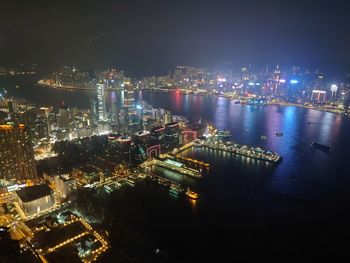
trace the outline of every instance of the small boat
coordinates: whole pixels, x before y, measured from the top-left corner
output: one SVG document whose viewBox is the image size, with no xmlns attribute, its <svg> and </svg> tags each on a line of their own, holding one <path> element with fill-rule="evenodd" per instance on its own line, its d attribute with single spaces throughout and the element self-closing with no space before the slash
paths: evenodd
<svg viewBox="0 0 350 263">
<path fill-rule="evenodd" d="M 267 138 L 267 136 L 263 135 L 261 135 L 260 139 L 262 140 L 266 140 Z"/>
<path fill-rule="evenodd" d="M 327 145 L 321 144 L 317 142 L 313 141 L 311 144 L 312 147 L 317 148 L 323 151 L 329 151 L 332 147 L 332 145 Z"/>
<path fill-rule="evenodd" d="M 277 132 L 276 135 L 278 137 L 282 137 L 283 135 L 283 133 L 281 132 Z"/>
<path fill-rule="evenodd" d="M 198 199 L 198 194 L 196 192 L 192 191 L 188 188 L 187 189 L 185 193 L 190 199 Z"/>
</svg>

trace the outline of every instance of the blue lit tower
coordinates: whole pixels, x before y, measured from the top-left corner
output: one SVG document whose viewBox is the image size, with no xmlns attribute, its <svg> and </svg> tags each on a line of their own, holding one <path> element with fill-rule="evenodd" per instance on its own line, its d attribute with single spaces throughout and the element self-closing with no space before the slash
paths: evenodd
<svg viewBox="0 0 350 263">
<path fill-rule="evenodd" d="M 105 99 L 104 84 L 102 83 L 98 83 L 97 86 L 97 91 L 98 109 L 98 120 L 101 121 L 106 119 L 106 108 Z"/>
<path fill-rule="evenodd" d="M 134 105 L 135 100 L 134 99 L 134 91 L 133 87 L 130 83 L 130 81 L 126 81 L 125 83 L 124 81 L 124 95 L 123 102 L 124 106 L 123 108 L 124 114 L 122 122 L 124 124 L 123 127 L 124 132 L 127 134 L 130 132 L 133 133 L 140 129 L 136 127 L 138 122 L 136 117 Z"/>
</svg>

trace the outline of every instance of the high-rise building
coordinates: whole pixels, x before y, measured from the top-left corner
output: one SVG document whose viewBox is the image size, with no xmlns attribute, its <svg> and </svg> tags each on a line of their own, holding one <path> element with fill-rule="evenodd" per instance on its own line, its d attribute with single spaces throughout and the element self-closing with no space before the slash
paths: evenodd
<svg viewBox="0 0 350 263">
<path fill-rule="evenodd" d="M 7 118 L 8 117 L 6 112 L 0 111 L 0 123 L 4 123 Z"/>
<path fill-rule="evenodd" d="M 97 103 L 95 99 L 91 99 L 90 102 L 90 108 L 89 113 L 90 121 L 90 125 L 93 126 L 95 124 L 98 117 L 97 112 Z"/>
<path fill-rule="evenodd" d="M 134 91 L 132 85 L 128 85 L 130 84 L 124 86 L 124 107 L 129 111 L 133 109 L 134 107 Z"/>
<path fill-rule="evenodd" d="M 98 120 L 101 121 L 106 119 L 106 110 L 105 97 L 104 84 L 102 83 L 98 83 L 97 86 L 97 91 L 98 109 Z"/>
<path fill-rule="evenodd" d="M 312 90 L 311 101 L 317 102 L 320 103 L 325 101 L 326 99 L 326 91 L 322 90 Z"/>
<path fill-rule="evenodd" d="M 335 100 L 337 96 L 338 86 L 339 85 L 333 84 L 332 84 L 330 88 L 331 93 L 331 97 L 333 101 Z"/>
<path fill-rule="evenodd" d="M 76 180 L 70 177 L 66 174 L 62 174 L 54 177 L 54 181 L 57 192 L 59 192 L 62 197 L 65 198 L 70 195 L 75 191 L 76 187 Z"/>
<path fill-rule="evenodd" d="M 185 77 L 186 78 L 188 74 L 188 68 L 184 66 L 178 66 L 175 68 L 174 77 L 175 81 L 179 83 L 183 81 Z"/>
<path fill-rule="evenodd" d="M 167 124 L 173 122 L 172 117 L 172 113 L 170 111 L 166 111 L 164 114 L 164 124 Z"/>
<path fill-rule="evenodd" d="M 114 134 L 109 134 L 108 137 L 108 143 L 107 150 L 109 157 L 110 155 L 111 160 L 118 161 L 122 160 L 126 161 L 130 161 L 131 155 L 131 146 L 132 142 L 130 137 L 126 135 Z"/>
<path fill-rule="evenodd" d="M 272 78 L 273 84 L 272 82 L 273 87 L 273 91 L 274 95 L 278 95 L 280 83 L 281 74 L 281 70 L 280 69 L 278 64 L 273 74 Z"/>
<path fill-rule="evenodd" d="M 120 155 L 121 160 L 128 161 L 130 161 L 131 155 L 131 137 L 130 137 L 126 135 L 117 138 L 118 147 L 118 151 Z"/>
<path fill-rule="evenodd" d="M 150 132 L 148 131 L 141 131 L 134 134 L 134 142 L 136 150 L 136 160 L 140 161 L 144 161 L 147 157 L 147 148 L 149 147 L 150 141 Z"/>
<path fill-rule="evenodd" d="M 30 126 L 32 126 L 35 122 L 37 118 L 37 112 L 36 108 L 32 108 L 30 109 L 25 111 L 21 119 L 22 121 L 23 119 L 24 124 Z"/>
<path fill-rule="evenodd" d="M 164 141 L 164 133 L 165 127 L 163 126 L 155 126 L 157 127 L 153 127 L 150 132 L 151 132 L 151 136 L 150 141 L 151 145 L 155 145 L 159 144 L 162 145 Z"/>
<path fill-rule="evenodd" d="M 60 115 L 59 122 L 59 128 L 64 129 L 69 129 L 70 126 L 69 113 L 68 109 L 66 107 L 62 106 L 63 107 L 59 108 L 59 117 Z"/>
<path fill-rule="evenodd" d="M 57 124 L 57 118 L 56 114 L 55 114 L 51 112 L 51 113 L 48 114 L 47 120 L 48 132 L 51 132 L 56 128 Z"/>
<path fill-rule="evenodd" d="M 5 125 L 0 125 L 0 179 L 10 180 L 23 181 L 27 179 L 35 179 L 37 176 L 33 147 L 29 130 L 27 128 L 24 124 L 9 124 Z"/>
<path fill-rule="evenodd" d="M 48 136 L 48 124 L 43 121 L 37 120 L 34 125 L 34 138 L 38 140 L 40 139 L 47 138 Z"/>
<path fill-rule="evenodd" d="M 10 114 L 14 114 L 12 113 L 16 112 L 17 106 L 16 107 L 16 102 L 12 100 L 11 100 L 9 101 L 8 102 L 8 109 Z"/>
<path fill-rule="evenodd" d="M 141 128 L 142 130 L 142 125 L 141 118 L 136 114 L 130 114 L 129 112 L 128 118 L 128 122 L 126 134 L 127 133 L 131 135 L 138 131 L 140 131 Z"/>
<path fill-rule="evenodd" d="M 168 123 L 165 125 L 164 138 L 164 145 L 167 150 L 175 148 L 179 146 L 179 138 L 180 130 L 179 123 L 175 122 L 170 122 L 172 123 Z"/>
</svg>

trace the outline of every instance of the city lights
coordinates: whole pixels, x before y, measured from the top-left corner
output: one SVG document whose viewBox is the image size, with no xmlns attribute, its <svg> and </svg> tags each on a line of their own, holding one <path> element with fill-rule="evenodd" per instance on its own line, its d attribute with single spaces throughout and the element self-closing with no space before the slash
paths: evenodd
<svg viewBox="0 0 350 263">
<path fill-rule="evenodd" d="M 0 262 L 85 262 L 265 262 L 345 262 L 348 257 L 350 186 L 348 161 L 350 156 L 350 50 L 349 1 L 124 1 L 27 1 L 23 4 L 18 1 L 2 1 L 0 12 Z"/>
</svg>

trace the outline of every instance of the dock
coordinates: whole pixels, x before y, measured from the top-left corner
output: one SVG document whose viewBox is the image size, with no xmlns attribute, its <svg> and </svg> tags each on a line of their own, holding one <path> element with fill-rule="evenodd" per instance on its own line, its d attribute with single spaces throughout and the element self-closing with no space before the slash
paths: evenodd
<svg viewBox="0 0 350 263">
<path fill-rule="evenodd" d="M 247 157 L 276 164 L 280 162 L 282 158 L 278 154 L 271 151 L 264 150 L 258 147 L 256 148 L 245 145 L 234 144 L 230 142 L 229 143 L 225 143 L 221 141 L 215 140 L 197 140 L 193 147 L 203 147 L 210 148 L 210 149 L 223 151 Z"/>
</svg>

